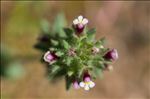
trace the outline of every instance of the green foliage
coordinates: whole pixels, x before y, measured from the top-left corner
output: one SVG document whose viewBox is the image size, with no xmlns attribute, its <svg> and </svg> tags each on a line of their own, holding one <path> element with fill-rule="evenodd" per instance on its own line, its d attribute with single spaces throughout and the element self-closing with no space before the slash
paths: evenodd
<svg viewBox="0 0 150 99">
<path fill-rule="evenodd" d="M 72 78 L 68 76 L 65 76 L 66 84 L 66 90 L 69 90 L 71 86 L 72 82 Z"/>
<path fill-rule="evenodd" d="M 56 40 L 51 39 L 51 44 L 54 46 L 56 46 L 60 43 Z"/>
<path fill-rule="evenodd" d="M 65 54 L 61 51 L 57 51 L 55 54 L 60 57 L 61 56 Z"/>
<path fill-rule="evenodd" d="M 102 38 L 97 41 L 96 41 L 95 45 L 96 47 L 100 47 L 100 46 L 105 44 L 105 38 L 104 37 Z"/>
<path fill-rule="evenodd" d="M 58 36 L 62 37 L 66 37 L 66 35 L 64 31 L 63 30 L 64 27 L 66 27 L 67 23 L 63 13 L 59 13 L 56 17 L 54 21 L 53 28 L 52 26 L 52 31 L 57 34 L 58 34 Z"/>
<path fill-rule="evenodd" d="M 70 46 L 66 40 L 62 40 L 62 45 L 65 49 L 69 49 L 70 47 Z"/>
<path fill-rule="evenodd" d="M 41 28 L 44 33 L 49 33 L 50 29 L 50 23 L 46 20 L 44 18 L 41 22 Z"/>
<path fill-rule="evenodd" d="M 48 39 L 52 43 L 47 43 L 49 47 L 47 48 L 51 51 L 56 53 L 55 54 L 59 57 L 58 58 L 55 63 L 51 64 L 48 65 L 48 74 L 50 79 L 54 80 L 58 77 L 65 77 L 66 81 L 66 89 L 68 90 L 73 82 L 74 79 L 78 79 L 80 82 L 82 79 L 84 71 L 86 71 L 88 70 L 94 80 L 99 74 L 101 76 L 104 68 L 104 64 L 109 62 L 103 58 L 103 56 L 108 50 L 108 49 L 103 47 L 105 42 L 105 38 L 102 38 L 97 41 L 95 39 L 96 29 L 94 28 L 90 29 L 86 28 L 86 32 L 85 30 L 83 34 L 79 35 L 81 36 L 76 35 L 76 31 L 74 29 L 70 28 L 64 28 L 66 25 L 66 21 L 63 15 L 64 14 L 58 14 L 58 15 L 55 20 L 53 25 L 52 26 L 52 31 L 49 30 L 51 29 L 48 29 L 49 26 L 47 22 L 43 22 L 44 29 L 43 27 L 43 29 L 45 32 L 54 34 L 55 35 Z M 97 47 L 100 51 L 95 54 L 92 51 L 94 47 Z"/>
<path fill-rule="evenodd" d="M 93 41 L 95 38 L 96 29 L 95 28 L 91 28 L 93 29 L 88 30 L 87 35 L 88 40 L 87 38 L 88 41 Z"/>
<path fill-rule="evenodd" d="M 69 28 L 64 28 L 64 31 L 68 37 L 71 37 L 73 34 L 73 30 Z"/>
</svg>

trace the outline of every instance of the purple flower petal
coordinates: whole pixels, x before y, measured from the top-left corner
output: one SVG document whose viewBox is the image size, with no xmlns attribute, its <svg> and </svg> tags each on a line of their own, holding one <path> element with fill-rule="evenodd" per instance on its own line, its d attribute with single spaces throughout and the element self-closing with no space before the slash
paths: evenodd
<svg viewBox="0 0 150 99">
<path fill-rule="evenodd" d="M 92 80 L 91 79 L 91 78 L 88 72 L 85 72 L 83 76 L 83 81 L 87 82 Z"/>
<path fill-rule="evenodd" d="M 75 30 L 77 33 L 77 34 L 81 34 L 83 31 L 85 26 L 82 24 L 78 24 L 73 26 Z"/>
<path fill-rule="evenodd" d="M 77 81 L 74 81 L 73 84 L 73 86 L 75 89 L 79 89 L 80 87 Z"/>
<path fill-rule="evenodd" d="M 57 58 L 57 56 L 53 53 L 52 53 L 49 51 L 47 51 L 44 55 L 44 60 L 49 63 L 54 62 Z"/>
<path fill-rule="evenodd" d="M 113 50 L 108 51 L 104 56 L 105 59 L 112 60 L 114 61 L 118 59 L 118 53 L 116 49 L 111 49 Z"/>
</svg>

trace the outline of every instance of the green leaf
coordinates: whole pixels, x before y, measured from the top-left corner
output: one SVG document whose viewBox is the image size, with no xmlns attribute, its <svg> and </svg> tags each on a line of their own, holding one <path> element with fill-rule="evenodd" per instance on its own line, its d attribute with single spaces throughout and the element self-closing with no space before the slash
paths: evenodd
<svg viewBox="0 0 150 99">
<path fill-rule="evenodd" d="M 79 69 L 78 73 L 78 77 L 81 78 L 83 73 L 84 68 L 80 68 L 82 69 Z"/>
<path fill-rule="evenodd" d="M 99 48 L 101 45 L 102 47 L 102 45 L 101 41 L 98 41 L 94 44 L 96 45 L 94 46 Z"/>
<path fill-rule="evenodd" d="M 60 51 L 56 51 L 58 52 L 54 53 L 58 56 L 60 56 L 64 55 L 64 53 Z"/>
<path fill-rule="evenodd" d="M 56 72 L 59 71 L 60 67 L 57 65 L 53 65 L 52 67 L 52 71 L 50 72 L 54 73 L 58 73 Z"/>
<path fill-rule="evenodd" d="M 97 47 L 100 47 L 104 45 L 105 41 L 105 37 L 104 37 L 100 39 L 95 43 L 96 48 Z"/>
<path fill-rule="evenodd" d="M 48 21 L 44 19 L 41 21 L 41 28 L 44 33 L 49 33 L 50 29 L 50 25 Z"/>
<path fill-rule="evenodd" d="M 99 65 L 98 68 L 104 69 L 105 67 L 104 63 L 102 61 L 98 62 L 100 63 L 100 67 Z"/>
<path fill-rule="evenodd" d="M 64 26 L 65 28 L 67 23 L 65 17 L 63 13 L 59 13 L 56 17 L 54 21 L 53 27 L 52 28 L 53 32 L 54 32 L 60 36 L 61 37 L 66 37 L 66 35 L 64 31 L 63 30 Z"/>
<path fill-rule="evenodd" d="M 67 36 L 72 36 L 73 34 L 73 30 L 69 28 L 64 28 L 64 32 L 65 32 Z"/>
<path fill-rule="evenodd" d="M 84 42 L 86 40 L 87 36 L 85 35 L 83 35 L 83 36 L 79 38 L 80 42 Z"/>
<path fill-rule="evenodd" d="M 88 60 L 90 61 L 87 61 L 87 65 L 90 66 L 94 65 L 92 64 L 92 60 Z"/>
<path fill-rule="evenodd" d="M 89 41 L 93 41 L 95 38 L 96 29 L 94 28 L 90 29 L 87 33 L 87 40 Z"/>
<path fill-rule="evenodd" d="M 73 71 L 69 71 L 67 72 L 68 76 L 72 76 L 74 72 Z"/>
<path fill-rule="evenodd" d="M 52 45 L 56 46 L 60 43 L 58 41 L 51 39 L 51 41 Z"/>
<path fill-rule="evenodd" d="M 69 49 L 70 47 L 70 46 L 66 40 L 64 40 L 63 39 L 62 44 L 65 49 Z"/>
<path fill-rule="evenodd" d="M 66 59 L 66 63 L 69 67 L 70 66 L 72 59 L 73 58 L 69 57 L 67 58 Z"/>
<path fill-rule="evenodd" d="M 65 74 L 66 76 L 66 70 L 64 68 L 60 68 L 58 65 L 50 65 L 52 66 L 51 70 L 48 75 L 48 77 L 50 80 L 54 80 L 59 79 L 59 78 L 64 76 Z"/>
<path fill-rule="evenodd" d="M 95 72 L 95 75 L 99 76 L 101 79 L 103 75 L 102 76 L 102 72 L 103 74 L 102 69 L 98 68 L 94 68 L 96 69 L 92 72 Z"/>
<path fill-rule="evenodd" d="M 49 48 L 50 52 L 51 50 L 52 52 L 58 50 L 56 48 L 52 48 L 53 47 Z"/>
<path fill-rule="evenodd" d="M 66 90 L 69 90 L 71 86 L 72 82 L 72 78 L 67 76 L 65 76 L 66 84 Z"/>
<path fill-rule="evenodd" d="M 96 79 L 96 78 L 98 75 L 101 79 L 102 77 L 102 73 L 103 73 L 101 68 L 93 67 L 93 69 L 89 71 L 92 75 L 92 78 L 95 79 Z"/>
<path fill-rule="evenodd" d="M 104 37 L 100 39 L 101 43 L 104 44 L 106 43 L 106 41 L 105 37 Z"/>
<path fill-rule="evenodd" d="M 88 30 L 87 34 L 91 34 L 96 33 L 96 29 L 95 28 L 91 28 L 93 29 Z"/>
</svg>

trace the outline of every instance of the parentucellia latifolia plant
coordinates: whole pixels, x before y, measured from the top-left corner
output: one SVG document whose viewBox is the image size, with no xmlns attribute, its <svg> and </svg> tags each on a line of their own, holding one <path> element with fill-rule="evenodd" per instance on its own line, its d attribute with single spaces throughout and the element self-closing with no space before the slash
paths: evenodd
<svg viewBox="0 0 150 99">
<path fill-rule="evenodd" d="M 97 76 L 101 76 L 103 72 L 104 71 L 113 69 L 112 64 L 112 63 L 118 59 L 118 54 L 116 49 L 105 48 L 104 46 L 105 38 L 102 38 L 98 40 L 95 39 L 95 35 L 96 31 L 95 28 L 89 29 L 87 27 L 88 21 L 89 20 L 80 15 L 77 18 L 73 20 L 72 27 L 68 28 L 63 27 L 65 22 L 63 21 L 64 17 L 61 14 L 57 16 L 52 28 L 50 30 L 49 28 L 49 24 L 48 22 L 44 20 L 42 24 L 43 24 L 43 33 L 39 39 L 38 38 L 39 42 L 34 46 L 37 48 L 43 51 L 42 61 L 46 64 L 48 72 L 47 72 L 49 79 L 54 80 L 61 77 L 64 77 L 66 82 L 66 88 L 68 91 L 71 85 L 76 89 L 82 88 L 85 90 L 89 90 L 95 86 L 94 80 L 95 80 Z"/>
</svg>

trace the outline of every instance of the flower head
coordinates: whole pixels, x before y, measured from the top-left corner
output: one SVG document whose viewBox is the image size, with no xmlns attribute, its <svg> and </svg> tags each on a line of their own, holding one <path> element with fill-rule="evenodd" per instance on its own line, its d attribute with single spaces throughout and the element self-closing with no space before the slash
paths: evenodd
<svg viewBox="0 0 150 99">
<path fill-rule="evenodd" d="M 118 59 L 118 53 L 116 49 L 111 49 L 113 50 L 108 51 L 104 56 L 105 59 L 112 60 L 114 61 Z"/>
<path fill-rule="evenodd" d="M 52 52 L 48 51 L 44 54 L 44 58 L 45 62 L 47 62 L 51 64 L 55 62 L 57 58 L 58 57 L 54 54 L 56 53 L 50 53 Z"/>
<path fill-rule="evenodd" d="M 94 87 L 95 85 L 95 84 L 92 80 L 91 82 L 91 78 L 90 75 L 86 73 L 87 74 L 84 74 L 83 80 L 84 81 L 80 82 L 79 86 L 80 84 L 80 87 L 84 88 L 85 90 L 89 90 L 89 89 Z"/>
<path fill-rule="evenodd" d="M 73 20 L 73 27 L 75 28 L 76 32 L 80 34 L 81 33 L 83 32 L 85 26 L 88 22 L 88 19 L 84 18 L 82 18 L 84 17 L 80 15 L 79 17 L 78 15 L 78 18 Z"/>
<path fill-rule="evenodd" d="M 95 85 L 95 83 L 94 82 L 90 80 L 91 81 L 86 81 L 80 82 L 80 87 L 84 88 L 85 90 L 89 90 L 89 89 L 94 87 Z"/>
</svg>

